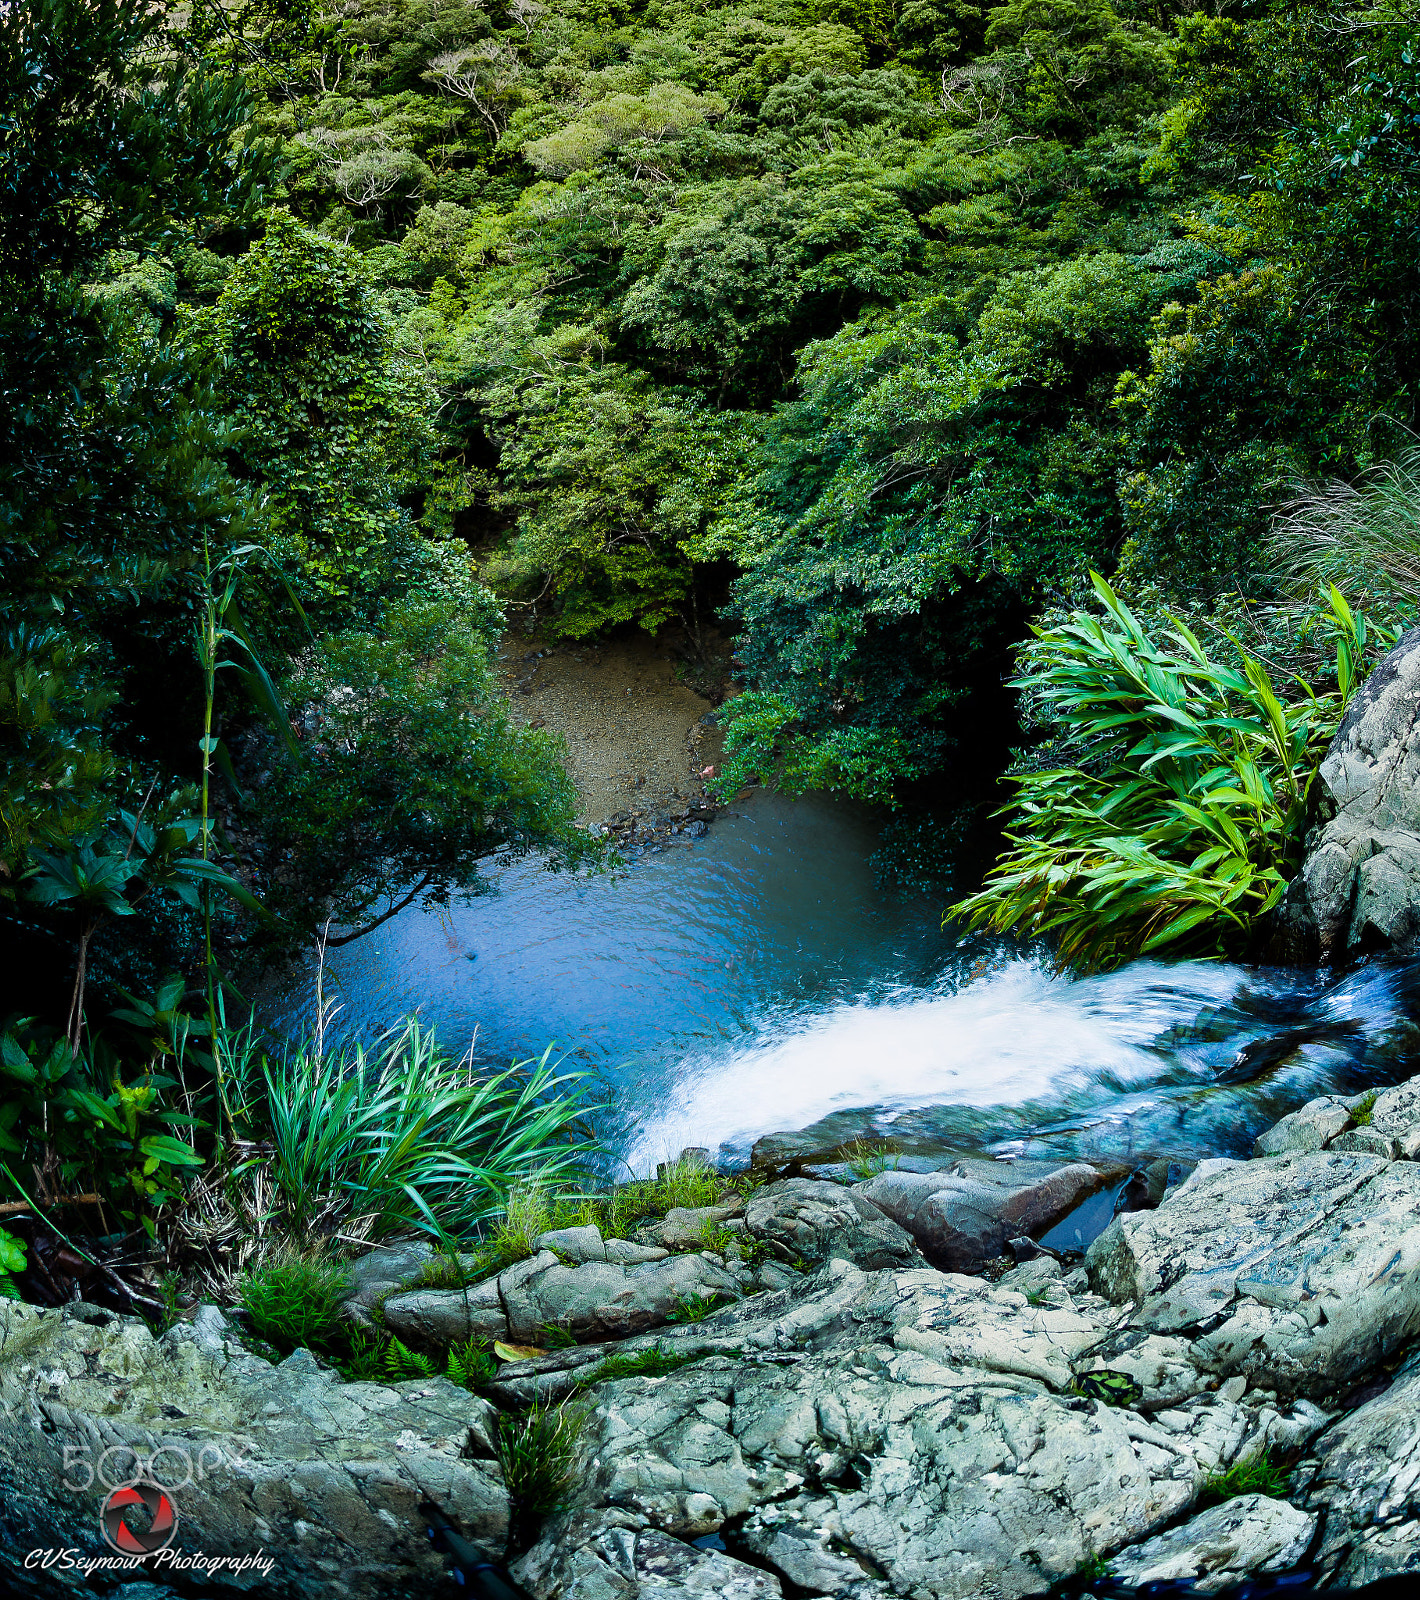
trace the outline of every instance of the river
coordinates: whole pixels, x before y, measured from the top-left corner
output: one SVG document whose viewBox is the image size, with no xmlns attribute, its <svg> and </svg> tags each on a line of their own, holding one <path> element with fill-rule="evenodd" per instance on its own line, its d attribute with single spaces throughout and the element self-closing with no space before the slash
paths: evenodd
<svg viewBox="0 0 1420 1600">
<path fill-rule="evenodd" d="M 942 929 L 940 901 L 885 893 L 868 862 L 877 841 L 873 820 L 850 804 L 754 793 L 720 816 L 701 840 L 679 840 L 604 876 L 577 880 L 524 861 L 496 874 L 495 892 L 442 914 L 411 909 L 365 938 L 330 953 L 324 983 L 341 1007 L 336 1026 L 369 1036 L 414 1011 L 436 1027 L 445 1044 L 494 1064 L 540 1056 L 546 1047 L 595 1079 L 608 1143 L 638 1174 L 691 1143 L 740 1161 L 760 1134 L 806 1127 L 827 1116 L 912 1150 L 975 1148 L 1006 1154 L 1132 1159 L 1246 1154 L 1256 1133 L 1313 1095 L 1394 1081 L 1413 1070 L 1415 969 L 1370 965 L 1344 976 L 1203 962 L 1137 962 L 1111 974 L 1074 978 L 1054 972 L 1044 956 Z M 266 989 L 263 1008 L 274 1026 L 300 1034 L 314 1016 L 314 972 L 307 968 Z"/>
</svg>

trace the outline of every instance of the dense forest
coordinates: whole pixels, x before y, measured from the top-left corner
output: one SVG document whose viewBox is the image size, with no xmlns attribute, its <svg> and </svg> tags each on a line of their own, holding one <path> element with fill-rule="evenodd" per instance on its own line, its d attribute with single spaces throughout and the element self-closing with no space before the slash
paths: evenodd
<svg viewBox="0 0 1420 1600">
<path fill-rule="evenodd" d="M 750 780 L 844 792 L 943 833 L 953 806 L 989 811 L 1008 763 L 1019 781 L 1009 857 L 967 913 L 1000 929 L 1062 931 L 1064 954 L 1106 962 L 1152 947 L 1234 949 L 1282 891 L 1305 833 L 1309 776 L 1365 663 L 1412 616 L 1417 582 L 1385 529 L 1416 514 L 1415 375 L 1420 369 L 1420 26 L 1405 5 L 1224 0 L 1207 13 L 1144 0 L 709 0 L 192 0 L 23 0 L 0 13 L 0 951 L 12 976 L 1 1149 L 48 1139 L 50 1102 L 133 1145 L 156 1088 L 130 1089 L 98 1048 L 171 1057 L 200 1035 L 218 1082 L 224 963 L 242 945 L 289 952 L 323 929 L 349 939 L 414 901 L 478 892 L 489 859 L 533 852 L 571 869 L 596 858 L 554 739 L 509 717 L 490 662 L 508 615 L 568 640 L 633 628 L 731 640 L 738 691 L 725 705 L 727 794 Z M 160 1134 L 137 1185 L 156 1193 L 182 1142 Z"/>
</svg>

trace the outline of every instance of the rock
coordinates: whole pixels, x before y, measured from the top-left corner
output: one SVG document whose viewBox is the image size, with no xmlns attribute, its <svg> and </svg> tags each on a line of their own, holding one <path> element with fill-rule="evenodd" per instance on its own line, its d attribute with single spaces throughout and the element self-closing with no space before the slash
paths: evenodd
<svg viewBox="0 0 1420 1600">
<path fill-rule="evenodd" d="M 1302 1501 L 1308 1509 L 1325 1515 L 1325 1532 L 1317 1559 L 1327 1574 L 1326 1587 L 1357 1588 L 1391 1575 L 1420 1569 L 1420 1361 L 1410 1360 L 1386 1390 L 1336 1422 L 1321 1436 L 1315 1447 L 1317 1461 Z"/>
<path fill-rule="evenodd" d="M 1420 930 L 1420 658 L 1420 629 L 1411 629 L 1380 662 L 1356 694 L 1331 743 L 1316 778 L 1323 821 L 1311 838 L 1304 861 L 1274 919 L 1270 954 L 1289 961 L 1337 960 L 1361 951 L 1413 949 Z"/>
<path fill-rule="evenodd" d="M 350 1265 L 350 1290 L 344 1302 L 346 1315 L 360 1327 L 373 1327 L 373 1311 L 384 1297 L 412 1283 L 435 1256 L 434 1247 L 427 1240 L 411 1240 L 375 1246 Z"/>
<path fill-rule="evenodd" d="M 971 1272 L 1003 1253 L 1010 1238 L 1045 1231 L 1068 1215 L 1079 1202 L 1102 1186 L 1104 1179 L 1095 1168 L 1082 1163 L 1064 1165 L 1041 1162 L 998 1162 L 969 1158 L 956 1161 L 947 1171 L 930 1174 L 888 1171 L 854 1186 L 854 1191 L 868 1199 L 913 1236 L 928 1259 L 945 1271 Z"/>
<path fill-rule="evenodd" d="M 612 1518 L 590 1538 L 565 1550 L 538 1545 L 513 1570 L 512 1575 L 535 1595 L 573 1595 L 582 1600 L 720 1600 L 780 1600 L 783 1588 L 773 1575 L 716 1551 L 700 1550 L 644 1524 L 644 1519 Z"/>
<path fill-rule="evenodd" d="M 1349 1129 L 1339 1134 L 1329 1142 L 1327 1148 L 1338 1151 L 1363 1153 L 1381 1156 L 1388 1160 L 1396 1157 L 1397 1153 L 1394 1140 L 1367 1127 Z"/>
<path fill-rule="evenodd" d="M 593 1225 L 550 1230 L 537 1237 L 533 1243 L 536 1251 L 549 1250 L 564 1259 L 569 1259 L 575 1264 L 591 1261 L 606 1261 L 606 1247 L 599 1229 Z"/>
<path fill-rule="evenodd" d="M 610 1262 L 626 1265 L 633 1265 L 665 1259 L 670 1252 L 663 1247 L 643 1245 L 622 1239 L 613 1238 L 605 1241 L 605 1259 Z"/>
<path fill-rule="evenodd" d="M 506 1270 L 497 1277 L 468 1290 L 428 1290 L 392 1297 L 384 1306 L 385 1322 L 394 1333 L 426 1345 L 447 1346 L 474 1335 L 536 1345 L 552 1326 L 579 1340 L 618 1339 L 664 1324 L 692 1297 L 740 1296 L 739 1281 L 701 1255 L 668 1256 L 629 1267 L 609 1261 L 589 1261 L 577 1266 L 565 1266 L 550 1249 Z"/>
<path fill-rule="evenodd" d="M 1365 1130 L 1378 1137 L 1391 1139 L 1396 1155 L 1413 1160 L 1420 1152 L 1420 1076 L 1385 1090 L 1376 1097 L 1370 1108 L 1369 1120 Z"/>
<path fill-rule="evenodd" d="M 1115 1303 L 1133 1302 L 1130 1325 L 1158 1333 L 1193 1331 L 1191 1358 L 1204 1372 L 1244 1376 L 1252 1385 L 1290 1395 L 1326 1396 L 1347 1385 L 1420 1333 L 1420 1165 L 1328 1150 L 1247 1162 L 1207 1161 L 1155 1211 L 1120 1215 L 1090 1249 L 1086 1259 L 1092 1289 Z"/>
<path fill-rule="evenodd" d="M 861 1597 L 901 1594 L 955 1600 L 991 1593 L 1005 1600 L 1041 1592 L 1096 1554 L 1107 1555 L 1148 1536 L 1185 1510 L 1208 1474 L 1229 1466 L 1254 1431 L 1251 1414 L 1229 1397 L 1204 1394 L 1146 1421 L 1135 1413 L 1076 1398 L 1068 1389 L 1071 1355 L 1112 1332 L 1121 1314 L 1088 1293 L 1057 1306 L 1038 1306 L 1009 1288 L 925 1268 L 867 1272 L 838 1259 L 791 1290 L 744 1300 L 708 1328 L 676 1330 L 678 1348 L 692 1340 L 702 1358 L 661 1378 L 627 1378 L 591 1389 L 571 1505 L 549 1522 L 515 1575 L 536 1600 L 659 1592 L 610 1586 L 607 1536 L 621 1542 L 650 1526 L 677 1540 L 695 1539 L 733 1520 L 745 1545 L 803 1592 Z"/>
<path fill-rule="evenodd" d="M 1259 1157 L 1296 1152 L 1309 1152 L 1325 1149 L 1351 1122 L 1351 1113 L 1345 1101 L 1335 1096 L 1324 1096 L 1311 1101 L 1296 1111 L 1286 1116 L 1256 1139 L 1252 1153 Z"/>
<path fill-rule="evenodd" d="M 104 1554 L 97 1513 L 107 1487 L 97 1467 L 116 1485 L 143 1462 L 173 1491 L 183 1550 L 238 1558 L 263 1552 L 276 1563 L 268 1581 L 250 1570 L 233 1584 L 249 1594 L 319 1600 L 336 1593 L 357 1600 L 403 1600 L 439 1592 L 447 1581 L 443 1561 L 430 1547 L 418 1505 L 431 1498 L 474 1540 L 496 1551 L 507 1536 L 508 1508 L 500 1474 L 488 1457 L 492 1407 L 441 1378 L 399 1384 L 345 1383 L 303 1351 L 276 1366 L 244 1351 L 213 1310 L 157 1339 L 137 1320 L 113 1316 L 101 1326 L 55 1311 L 0 1300 L 0 1586 L 16 1596 L 88 1595 L 78 1571 L 26 1572 L 23 1555 L 36 1548 L 76 1548 L 86 1555 Z"/>
<path fill-rule="evenodd" d="M 638 1238 L 643 1244 L 661 1247 L 671 1251 L 699 1250 L 705 1246 L 707 1233 L 741 1214 L 744 1210 L 742 1203 L 694 1208 L 671 1208 L 663 1219 L 648 1224 L 636 1230 Z"/>
<path fill-rule="evenodd" d="M 1179 1526 L 1115 1557 L 1110 1569 L 1113 1580 L 1131 1585 L 1195 1580 L 1198 1593 L 1210 1594 L 1251 1574 L 1284 1570 L 1297 1564 L 1308 1549 L 1316 1519 L 1279 1499 L 1254 1494 L 1239 1496 L 1204 1511 Z"/>
<path fill-rule="evenodd" d="M 745 1224 L 750 1234 L 764 1241 L 783 1260 L 817 1265 L 831 1258 L 847 1260 L 869 1269 L 915 1265 L 920 1259 L 911 1236 L 864 1196 L 834 1183 L 792 1179 L 769 1185 L 755 1192 L 745 1209 Z"/>
</svg>

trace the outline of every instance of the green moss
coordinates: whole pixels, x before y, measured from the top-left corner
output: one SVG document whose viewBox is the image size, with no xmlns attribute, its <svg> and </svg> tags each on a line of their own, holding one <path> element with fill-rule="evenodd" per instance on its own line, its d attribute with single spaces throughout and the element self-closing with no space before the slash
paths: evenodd
<svg viewBox="0 0 1420 1600">
<path fill-rule="evenodd" d="M 1351 1109 L 1351 1117 L 1356 1126 L 1361 1127 L 1370 1126 L 1372 1119 L 1373 1107 L 1380 1094 L 1380 1089 L 1373 1089 L 1364 1094 Z"/>
<path fill-rule="evenodd" d="M 585 1382 L 591 1384 L 640 1376 L 660 1377 L 702 1358 L 699 1354 L 678 1353 L 658 1344 L 637 1352 L 610 1356 L 603 1361 Z"/>
</svg>

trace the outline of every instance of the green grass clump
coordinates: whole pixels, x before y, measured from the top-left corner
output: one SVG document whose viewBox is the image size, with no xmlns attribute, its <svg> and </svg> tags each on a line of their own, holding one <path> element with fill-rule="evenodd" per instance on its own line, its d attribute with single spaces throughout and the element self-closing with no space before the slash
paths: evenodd
<svg viewBox="0 0 1420 1600">
<path fill-rule="evenodd" d="M 561 1507 L 571 1486 L 577 1445 L 584 1423 L 584 1412 L 563 1405 L 555 1408 L 534 1405 L 527 1413 L 517 1416 L 505 1415 L 498 1417 L 494 1443 L 508 1493 L 522 1517 L 543 1517 Z"/>
<path fill-rule="evenodd" d="M 242 1280 L 239 1297 L 254 1331 L 283 1354 L 302 1347 L 326 1354 L 346 1343 L 345 1324 L 341 1313 L 343 1298 L 349 1287 L 349 1277 L 341 1265 L 315 1257 L 292 1255 L 274 1259 L 248 1272 Z"/>
<path fill-rule="evenodd" d="M 1274 1460 L 1270 1450 L 1265 1450 L 1257 1456 L 1228 1468 L 1225 1472 L 1212 1474 L 1205 1480 L 1200 1496 L 1200 1505 L 1218 1503 L 1243 1495 L 1257 1494 L 1273 1498 L 1284 1498 L 1291 1474 Z"/>
<path fill-rule="evenodd" d="M 441 1230 L 443 1236 L 472 1236 L 504 1210 L 504 1196 L 538 1192 L 581 1171 L 597 1147 L 583 1127 L 588 1107 L 575 1077 L 557 1073 L 548 1055 L 490 1075 L 440 1050 L 434 1037 L 411 1018 L 368 1047 L 356 1041 L 331 1050 L 311 1045 L 262 1058 L 240 1088 L 243 1102 L 260 1107 L 269 1126 L 269 1167 L 284 1224 L 297 1237 L 308 1237 L 320 1220 L 353 1212 L 376 1215 L 378 1234 L 406 1227 Z"/>
<path fill-rule="evenodd" d="M 1380 1094 L 1380 1089 L 1374 1089 L 1367 1092 L 1351 1110 L 1350 1114 L 1353 1121 L 1358 1128 L 1371 1125 L 1374 1105 Z"/>
<path fill-rule="evenodd" d="M 591 1384 L 640 1376 L 660 1377 L 700 1359 L 699 1355 L 677 1353 L 659 1344 L 637 1352 L 610 1356 L 600 1363 L 586 1382 Z"/>
<path fill-rule="evenodd" d="M 870 1142 L 858 1138 L 843 1148 L 842 1155 L 857 1180 L 864 1181 L 898 1165 L 898 1154 L 892 1144 L 886 1141 Z"/>
<path fill-rule="evenodd" d="M 1303 855 L 1314 777 L 1374 640 L 1334 587 L 1312 621 L 1335 645 L 1339 691 L 1315 693 L 1300 678 L 1274 686 L 1262 661 L 1244 654 L 1241 670 L 1209 655 L 1181 620 L 1163 631 L 1138 619 L 1101 577 L 1092 573 L 1097 609 L 1075 611 L 1067 622 L 1040 631 L 1021 653 L 1022 674 L 1012 685 L 1061 733 L 1057 761 L 1015 772 L 1006 850 L 980 890 L 952 910 L 967 926 L 1029 938 L 1051 937 L 1060 960 L 1101 968 L 1147 954 L 1212 956 L 1243 947 L 1255 923 L 1277 903 Z"/>
<path fill-rule="evenodd" d="M 688 1324 L 701 1321 L 717 1311 L 734 1302 L 730 1297 L 716 1293 L 710 1295 L 694 1294 L 683 1296 L 676 1302 L 675 1310 L 668 1315 L 667 1321 L 676 1324 Z"/>
</svg>

